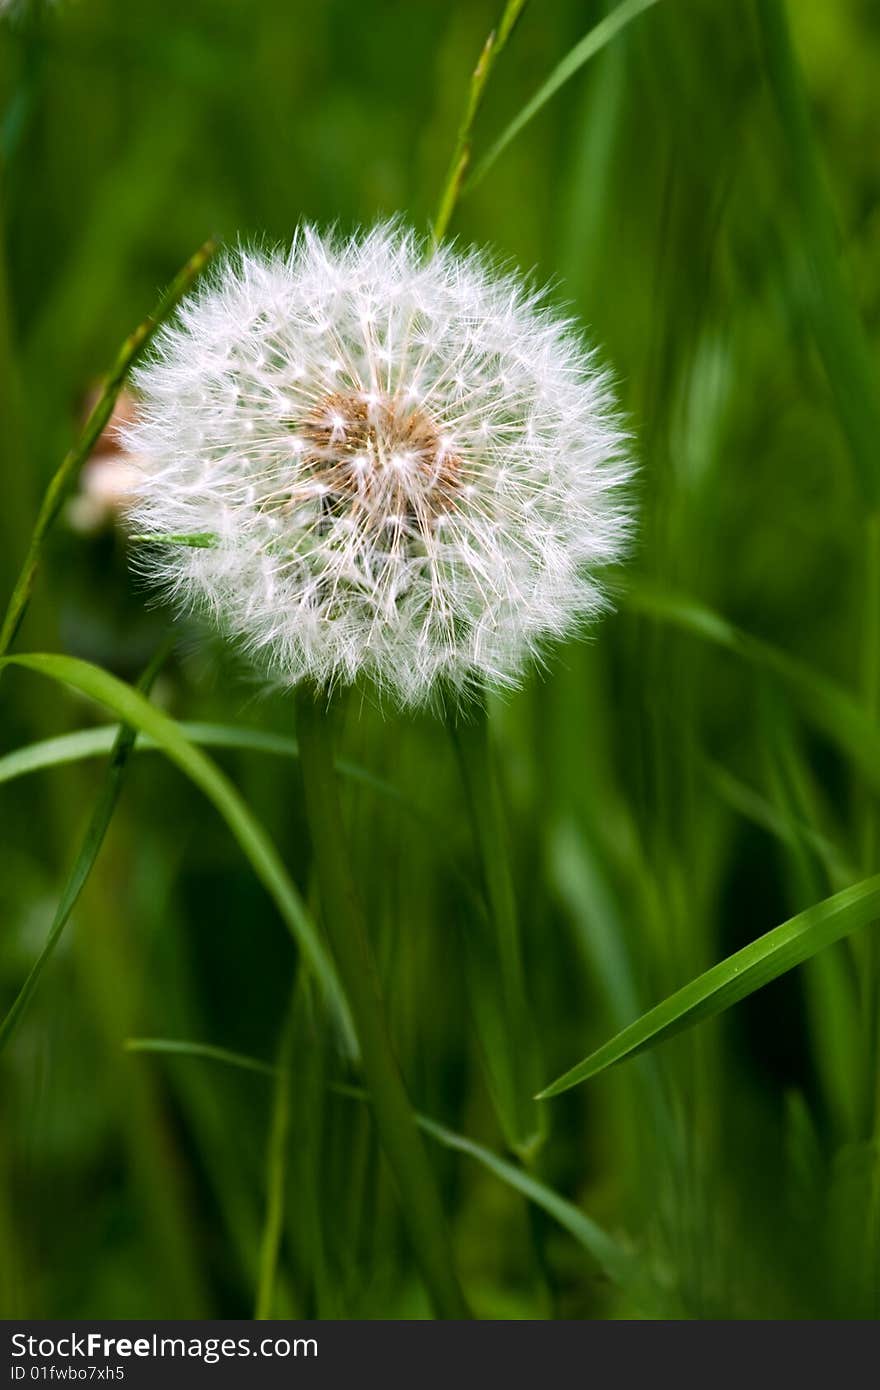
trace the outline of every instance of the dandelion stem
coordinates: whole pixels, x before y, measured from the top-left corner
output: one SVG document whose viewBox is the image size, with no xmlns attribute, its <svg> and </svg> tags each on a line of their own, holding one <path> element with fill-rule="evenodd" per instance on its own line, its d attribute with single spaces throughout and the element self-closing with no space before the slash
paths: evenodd
<svg viewBox="0 0 880 1390">
<path fill-rule="evenodd" d="M 471 158 L 473 128 L 493 66 L 508 40 L 528 0 L 507 0 L 498 26 L 488 35 L 471 78 L 463 115 L 432 231 L 434 241 L 439 242 L 446 233 L 460 196 Z"/>
<path fill-rule="evenodd" d="M 543 1138 L 543 1113 L 533 1099 L 538 1084 L 540 1064 L 529 1014 L 503 806 L 492 751 L 486 699 L 480 699 L 461 721 L 448 720 L 461 771 L 479 860 L 492 934 L 490 943 L 475 943 L 472 933 L 479 930 L 477 922 L 470 923 L 471 939 L 465 942 L 472 974 L 471 992 L 491 1089 L 508 1142 L 521 1158 L 531 1158 Z"/>
<path fill-rule="evenodd" d="M 278 1259 L 284 1220 L 284 1200 L 287 1175 L 287 1158 L 290 1129 L 290 1109 L 291 1069 L 295 1032 L 296 988 L 293 988 L 283 1024 L 276 1063 L 274 1094 L 267 1157 L 267 1176 L 266 1207 L 259 1262 L 258 1284 L 254 1315 L 254 1320 L 272 1319 Z"/>
<path fill-rule="evenodd" d="M 454 1267 L 450 1242 L 435 1180 L 421 1136 L 418 1131 L 386 1026 L 379 980 L 343 835 L 328 715 L 311 689 L 301 688 L 297 700 L 297 730 L 307 812 L 313 844 L 324 923 L 348 1000 L 361 1049 L 363 1067 L 379 1137 L 394 1176 L 413 1247 L 438 1316 L 448 1319 L 464 1319 L 470 1316 Z"/>
<path fill-rule="evenodd" d="M 75 443 L 68 452 L 47 487 L 29 543 L 27 552 L 11 596 L 0 631 L 0 656 L 9 650 L 27 610 L 40 561 L 43 542 L 78 477 L 79 472 L 110 419 L 120 390 L 131 367 L 143 351 L 162 322 L 171 312 L 213 255 L 218 245 L 211 238 L 185 264 L 162 295 L 154 309 L 124 342 L 105 380 L 99 397 Z"/>
</svg>

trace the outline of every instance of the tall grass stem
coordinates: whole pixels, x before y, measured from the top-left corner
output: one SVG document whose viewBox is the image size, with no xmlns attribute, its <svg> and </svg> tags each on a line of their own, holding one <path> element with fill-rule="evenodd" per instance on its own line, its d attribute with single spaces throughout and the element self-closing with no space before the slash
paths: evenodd
<svg viewBox="0 0 880 1390">
<path fill-rule="evenodd" d="M 432 230 L 433 240 L 438 243 L 446 233 L 457 205 L 471 160 L 473 129 L 494 64 L 505 46 L 528 0 L 507 0 L 498 26 L 488 35 L 470 80 L 465 107 Z"/>
</svg>

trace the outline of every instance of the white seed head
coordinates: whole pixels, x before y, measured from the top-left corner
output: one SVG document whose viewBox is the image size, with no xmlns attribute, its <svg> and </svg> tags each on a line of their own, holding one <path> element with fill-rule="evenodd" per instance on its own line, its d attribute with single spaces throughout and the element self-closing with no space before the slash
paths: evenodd
<svg viewBox="0 0 880 1390">
<path fill-rule="evenodd" d="M 206 613 L 269 674 L 289 685 L 306 678 L 325 688 L 366 676 L 407 706 L 426 702 L 440 683 L 463 694 L 480 684 L 513 685 L 546 641 L 570 633 L 604 606 L 598 570 L 620 557 L 631 522 L 622 489 L 631 470 L 609 383 L 578 333 L 517 276 L 497 270 L 479 253 L 432 248 L 394 223 L 347 241 L 302 229 L 287 254 L 239 252 L 214 271 L 160 335 L 151 360 L 137 374 L 142 410 L 125 441 L 142 468 L 132 522 L 141 535 L 211 534 L 213 548 L 149 544 L 139 551 L 142 566 L 185 608 Z"/>
</svg>

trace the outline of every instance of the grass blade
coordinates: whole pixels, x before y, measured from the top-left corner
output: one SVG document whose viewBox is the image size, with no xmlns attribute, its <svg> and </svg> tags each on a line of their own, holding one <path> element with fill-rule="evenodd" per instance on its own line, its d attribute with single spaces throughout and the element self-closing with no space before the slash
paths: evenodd
<svg viewBox="0 0 880 1390">
<path fill-rule="evenodd" d="M 127 375 L 163 321 L 167 318 L 215 253 L 218 243 L 212 239 L 206 242 L 182 268 L 161 297 L 153 311 L 126 340 L 104 382 L 101 392 L 76 442 L 68 452 L 48 485 L 29 543 L 27 552 L 0 628 L 0 655 L 9 650 L 26 612 L 38 569 L 44 540 L 77 479 L 81 468 L 91 453 L 112 415 L 115 403 Z"/>
<path fill-rule="evenodd" d="M 580 1209 L 529 1173 L 485 1147 L 419 1114 L 418 1122 L 423 1131 L 444 1147 L 474 1159 L 506 1185 L 543 1210 L 571 1235 L 615 1283 L 624 1288 L 640 1284 L 642 1278 L 636 1259 Z"/>
<path fill-rule="evenodd" d="M 575 1239 L 616 1285 L 656 1301 L 657 1291 L 652 1289 L 636 1258 L 575 1205 L 520 1167 L 508 1161 L 487 1148 L 417 1112 L 416 1121 L 424 1132 L 444 1147 L 474 1159 L 506 1185 L 543 1210 Z M 336 1084 L 330 1088 L 338 1094 L 370 1104 L 367 1092 L 358 1087 Z"/>
<path fill-rule="evenodd" d="M 657 0 L 624 0 L 621 4 L 601 21 L 571 49 L 532 98 L 496 140 L 487 153 L 479 162 L 465 185 L 464 191 L 469 191 L 479 183 L 510 143 L 567 81 L 595 56 L 628 24 L 657 2 Z"/>
<path fill-rule="evenodd" d="M 812 825 L 785 816 L 759 792 L 739 779 L 725 767 L 707 757 L 700 757 L 700 764 L 707 780 L 717 795 L 729 808 L 790 848 L 801 840 L 820 860 L 830 880 L 829 887 L 843 887 L 858 877 L 858 873 L 836 844 Z"/>
<path fill-rule="evenodd" d="M 150 735 L 169 759 L 204 792 L 226 822 L 257 875 L 269 892 L 326 996 L 343 1021 L 350 1044 L 353 1040 L 347 1005 L 333 965 L 321 939 L 268 834 L 244 802 L 227 776 L 186 737 L 177 723 L 148 702 L 137 690 L 92 664 L 74 657 L 52 654 L 31 654 L 0 658 L 0 669 L 10 664 L 31 670 L 78 690 L 113 711 L 134 728 Z"/>
<path fill-rule="evenodd" d="M 688 597 L 641 584 L 624 595 L 625 607 L 653 619 L 673 625 L 724 648 L 781 681 L 796 699 L 805 715 L 835 743 L 860 769 L 876 790 L 880 790 L 880 730 L 857 701 L 835 682 L 769 644 L 744 632 L 713 611 Z"/>
<path fill-rule="evenodd" d="M 637 1019 L 540 1093 L 539 1100 L 556 1096 L 613 1065 L 645 1050 L 702 1020 L 718 1014 L 853 931 L 872 922 L 880 909 L 880 875 L 876 875 L 820 902 L 767 933 L 713 967 Z"/>
<path fill-rule="evenodd" d="M 636 1258 L 575 1205 L 520 1167 L 506 1160 L 489 1149 L 417 1112 L 414 1119 L 423 1132 L 445 1147 L 474 1159 L 508 1186 L 542 1209 L 575 1239 L 613 1281 L 622 1287 L 631 1288 L 643 1283 L 643 1277 Z M 278 1068 L 260 1060 L 206 1044 L 167 1039 L 131 1038 L 125 1044 L 127 1051 L 188 1056 L 225 1063 L 232 1066 L 273 1076 L 278 1076 Z M 336 1083 L 329 1087 L 333 1092 L 353 1100 L 370 1103 L 368 1092 L 359 1087 Z"/>
<path fill-rule="evenodd" d="M 297 720 L 306 808 L 320 895 L 322 917 L 348 997 L 360 1045 L 364 1076 L 368 1083 L 378 1136 L 395 1179 L 400 1204 L 424 1281 L 439 1316 L 458 1320 L 471 1316 L 455 1268 L 451 1244 L 436 1180 L 418 1130 L 387 1025 L 379 975 L 362 910 L 357 883 L 343 837 L 343 820 L 337 789 L 328 709 L 315 690 L 300 688 L 297 698 Z"/>
<path fill-rule="evenodd" d="M 507 0 L 499 25 L 488 36 L 470 80 L 465 108 L 437 212 L 432 228 L 434 242 L 439 242 L 447 230 L 462 190 L 464 178 L 470 163 L 473 127 L 484 96 L 485 88 L 496 60 L 506 44 L 528 0 Z"/>
<path fill-rule="evenodd" d="M 0 757 L 0 784 L 37 772 L 108 754 L 112 748 L 117 726 L 107 726 L 83 729 L 22 746 Z M 250 752 L 296 760 L 300 757 L 296 739 L 273 731 L 236 725 L 196 721 L 178 721 L 177 727 L 191 743 L 201 747 Z M 360 784 L 393 803 L 423 824 L 440 846 L 447 842 L 447 829 L 443 822 L 397 787 L 360 764 L 341 758 L 334 764 L 340 776 Z M 162 751 L 161 746 L 147 735 L 139 735 L 132 751 L 138 753 Z M 472 881 L 454 859 L 450 859 L 449 867 L 469 894 L 474 892 Z"/>
<path fill-rule="evenodd" d="M 91 817 L 78 854 L 63 890 L 45 943 L 9 1010 L 0 1024 L 0 1052 L 5 1047 L 37 987 L 96 861 L 121 792 L 128 761 L 136 739 L 136 729 L 124 723 L 117 729 L 109 747 L 110 761 L 106 779 Z M 144 673 L 138 687 L 145 697 L 169 652 L 171 643 L 165 642 L 160 648 Z"/>
<path fill-rule="evenodd" d="M 274 1093 L 266 1159 L 266 1197 L 265 1214 L 260 1248 L 259 1273 L 253 1320 L 266 1320 L 272 1317 L 275 1300 L 276 1280 L 284 1219 L 284 1201 L 288 1167 L 287 1161 L 291 1120 L 291 1070 L 294 1052 L 296 991 L 294 990 L 283 1022 L 276 1067 Z"/>
<path fill-rule="evenodd" d="M 104 755 L 111 750 L 116 726 L 84 729 L 29 744 L 0 757 L 0 784 L 39 771 Z M 189 741 L 198 746 L 259 753 L 296 759 L 300 756 L 295 738 L 265 730 L 232 725 L 193 721 L 179 721 L 177 726 Z M 337 769 L 341 775 L 363 783 L 390 799 L 401 801 L 411 810 L 418 810 L 398 789 L 361 766 L 342 759 L 337 762 Z M 160 745 L 148 736 L 139 736 L 134 751 L 161 751 Z"/>
<path fill-rule="evenodd" d="M 469 996 L 479 1037 L 490 1092 L 508 1144 L 524 1161 L 533 1158 L 545 1136 L 543 1115 L 533 1099 L 540 1069 L 536 1033 L 530 1015 L 513 883 L 510 868 L 510 852 L 485 700 L 481 700 L 463 719 L 448 719 L 467 801 L 487 911 L 485 929 L 482 912 L 471 918 L 463 932 Z"/>
<path fill-rule="evenodd" d="M 277 1065 L 215 1045 L 179 1040 L 143 1037 L 125 1039 L 125 1050 L 134 1053 L 152 1053 L 157 1054 L 191 1056 L 271 1077 L 277 1076 Z"/>
</svg>

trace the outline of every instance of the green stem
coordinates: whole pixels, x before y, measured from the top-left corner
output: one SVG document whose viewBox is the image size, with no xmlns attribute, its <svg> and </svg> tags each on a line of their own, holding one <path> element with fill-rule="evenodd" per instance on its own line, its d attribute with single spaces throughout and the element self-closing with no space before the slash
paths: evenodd
<svg viewBox="0 0 880 1390">
<path fill-rule="evenodd" d="M 437 1313 L 445 1319 L 464 1319 L 470 1316 L 453 1264 L 451 1247 L 434 1175 L 416 1124 L 386 1026 L 379 981 L 344 840 L 328 714 L 310 689 L 302 689 L 297 696 L 297 729 L 306 806 L 318 876 L 324 922 L 348 1000 L 361 1049 L 363 1069 L 371 1099 L 378 1134 L 395 1179 L 410 1238 Z"/>
<path fill-rule="evenodd" d="M 461 771 L 482 878 L 492 937 L 488 944 L 474 940 L 481 927 L 473 921 L 465 945 L 472 977 L 471 992 L 492 1094 L 509 1144 L 522 1158 L 531 1158 L 543 1139 L 543 1109 L 534 1102 L 541 1069 L 529 1013 L 504 812 L 492 751 L 487 707 L 483 698 L 460 721 L 448 720 Z"/>
<path fill-rule="evenodd" d="M 294 988 L 283 1024 L 276 1065 L 274 1095 L 267 1158 L 267 1187 L 265 1215 L 260 1254 L 258 1283 L 254 1320 L 272 1319 L 273 1313 L 278 1258 L 284 1221 L 284 1200 L 287 1177 L 287 1159 L 290 1129 L 290 1109 L 291 1069 L 295 1032 L 296 989 Z"/>
<path fill-rule="evenodd" d="M 470 193 L 483 179 L 499 157 L 513 140 L 555 94 L 565 84 L 593 57 L 603 50 L 620 31 L 653 5 L 658 0 L 623 0 L 614 10 L 604 16 L 568 53 L 554 69 L 548 78 L 494 142 L 461 188 L 461 193 Z"/>
<path fill-rule="evenodd" d="M 212 238 L 195 253 L 172 281 L 152 312 L 124 342 L 104 383 L 99 397 L 75 443 L 66 455 L 47 487 L 30 540 L 27 552 L 12 593 L 0 631 L 0 656 L 9 650 L 27 610 L 39 565 L 44 540 L 77 479 L 79 472 L 112 416 L 115 403 L 129 370 L 143 351 L 164 319 L 169 315 L 215 252 L 217 244 Z"/>
<path fill-rule="evenodd" d="M 508 40 L 528 0 L 507 0 L 498 27 L 488 35 L 471 78 L 462 119 L 437 212 L 432 228 L 432 233 L 435 243 L 442 239 L 447 230 L 461 193 L 465 177 L 471 161 L 473 128 L 493 66 Z"/>
</svg>

